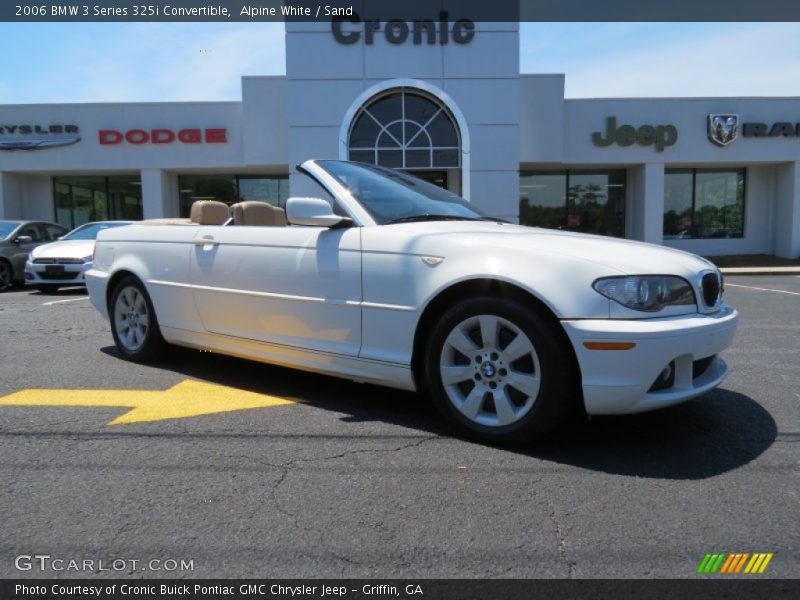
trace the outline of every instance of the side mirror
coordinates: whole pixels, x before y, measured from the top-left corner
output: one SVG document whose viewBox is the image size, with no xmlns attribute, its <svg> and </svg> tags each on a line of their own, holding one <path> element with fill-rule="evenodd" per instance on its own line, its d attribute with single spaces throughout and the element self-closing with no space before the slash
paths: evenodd
<svg viewBox="0 0 800 600">
<path fill-rule="evenodd" d="M 30 236 L 25 235 L 21 235 L 16 237 L 12 242 L 18 245 L 24 244 L 28 244 L 33 242 L 33 238 Z"/>
<path fill-rule="evenodd" d="M 333 212 L 330 203 L 323 199 L 318 198 L 300 197 L 294 197 L 287 200 L 286 209 L 287 220 L 290 224 L 333 228 L 334 227 L 350 226 L 354 222 L 350 218 L 337 215 Z"/>
</svg>

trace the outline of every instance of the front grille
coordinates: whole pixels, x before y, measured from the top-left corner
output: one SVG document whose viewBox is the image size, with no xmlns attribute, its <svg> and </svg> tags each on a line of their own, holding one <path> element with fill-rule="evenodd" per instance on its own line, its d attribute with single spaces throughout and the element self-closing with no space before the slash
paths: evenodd
<svg viewBox="0 0 800 600">
<path fill-rule="evenodd" d="M 710 308 L 716 306 L 719 299 L 721 288 L 719 277 L 716 273 L 708 273 L 703 276 L 701 285 L 702 289 L 702 293 L 705 305 Z"/>
<path fill-rule="evenodd" d="M 52 280 L 70 280 L 74 279 L 80 275 L 80 272 L 68 271 L 64 271 L 60 272 L 52 272 L 48 273 L 46 272 L 38 274 L 41 279 Z"/>
<path fill-rule="evenodd" d="M 83 264 L 83 260 L 78 258 L 38 258 L 33 261 L 34 264 Z"/>
</svg>

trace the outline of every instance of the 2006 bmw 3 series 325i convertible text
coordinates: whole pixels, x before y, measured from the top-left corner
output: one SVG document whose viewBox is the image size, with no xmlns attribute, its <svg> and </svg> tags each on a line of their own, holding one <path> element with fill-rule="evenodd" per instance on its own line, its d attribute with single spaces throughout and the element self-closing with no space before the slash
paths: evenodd
<svg viewBox="0 0 800 600">
<path fill-rule="evenodd" d="M 728 369 L 718 354 L 731 344 L 738 321 L 737 312 L 723 303 L 722 277 L 712 263 L 691 254 L 638 242 L 514 225 L 487 217 L 469 203 L 447 191 L 400 172 L 345 161 L 311 160 L 298 167 L 325 198 L 289 198 L 285 210 L 256 201 L 229 206 L 208 200 L 194 203 L 191 219 L 161 220 L 102 231 L 96 243 L 94 267 L 85 276 L 93 305 L 109 318 L 115 343 L 124 357 L 138 361 L 155 358 L 167 342 L 429 394 L 444 417 L 462 433 L 490 441 L 524 441 L 551 430 L 574 406 L 592 414 L 634 413 L 672 405 L 703 394 L 723 382 Z"/>
</svg>

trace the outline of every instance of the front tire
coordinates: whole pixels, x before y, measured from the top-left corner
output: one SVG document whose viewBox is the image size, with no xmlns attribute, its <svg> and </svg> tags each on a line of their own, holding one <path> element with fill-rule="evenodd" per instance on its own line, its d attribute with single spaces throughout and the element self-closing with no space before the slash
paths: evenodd
<svg viewBox="0 0 800 600">
<path fill-rule="evenodd" d="M 161 335 L 153 305 L 143 284 L 134 277 L 125 277 L 115 288 L 109 307 L 112 334 L 116 345 L 123 357 L 134 362 L 145 362 L 159 357 L 164 351 L 165 343 Z"/>
<path fill-rule="evenodd" d="M 495 443 L 518 443 L 532 440 L 549 432 L 561 422 L 574 404 L 578 381 L 571 354 L 549 320 L 544 318 L 532 307 L 499 297 L 485 296 L 459 303 L 445 312 L 434 327 L 428 342 L 425 361 L 426 379 L 434 403 L 449 423 L 466 436 Z"/>
</svg>

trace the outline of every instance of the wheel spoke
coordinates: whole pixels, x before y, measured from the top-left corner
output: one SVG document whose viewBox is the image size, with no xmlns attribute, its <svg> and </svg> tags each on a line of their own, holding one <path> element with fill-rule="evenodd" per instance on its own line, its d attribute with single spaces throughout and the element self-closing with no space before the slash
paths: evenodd
<svg viewBox="0 0 800 600">
<path fill-rule="evenodd" d="M 136 293 L 134 296 L 134 307 L 138 314 L 145 314 L 146 310 L 143 294 Z"/>
<path fill-rule="evenodd" d="M 519 332 L 514 339 L 502 352 L 507 362 L 510 363 L 533 351 L 533 346 L 525 334 Z"/>
<path fill-rule="evenodd" d="M 491 315 L 481 315 L 479 319 L 482 343 L 485 350 L 494 350 L 497 346 L 499 327 L 498 318 Z"/>
<path fill-rule="evenodd" d="M 441 369 L 441 377 L 444 385 L 451 385 L 472 379 L 473 369 L 471 365 L 452 365 L 450 366 L 443 366 Z"/>
<path fill-rule="evenodd" d="M 506 395 L 503 389 L 499 388 L 493 391 L 494 404 L 498 420 L 498 425 L 503 426 L 511 423 L 516 420 L 515 410 L 511 402 Z"/>
<path fill-rule="evenodd" d="M 480 386 L 476 385 L 466 397 L 460 407 L 461 412 L 470 419 L 475 420 L 480 411 L 485 393 L 485 390 Z"/>
<path fill-rule="evenodd" d="M 446 343 L 454 348 L 463 355 L 469 358 L 479 349 L 470 338 L 469 339 L 459 326 L 451 332 L 446 341 Z"/>
<path fill-rule="evenodd" d="M 135 330 L 133 327 L 129 327 L 127 331 L 126 338 L 126 345 L 129 349 L 133 349 L 136 343 L 135 340 Z"/>
<path fill-rule="evenodd" d="M 149 324 L 149 319 L 148 315 L 146 313 L 142 314 L 138 317 L 138 323 L 144 328 L 146 328 Z"/>
<path fill-rule="evenodd" d="M 129 294 L 129 289 L 127 288 L 122 291 L 119 297 L 118 303 L 121 305 L 123 310 L 126 311 L 130 310 L 131 306 L 128 294 Z"/>
<path fill-rule="evenodd" d="M 521 392 L 535 400 L 538 395 L 540 384 L 540 380 L 538 374 L 525 374 L 511 371 L 506 379 L 506 383 Z"/>
</svg>

